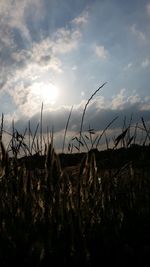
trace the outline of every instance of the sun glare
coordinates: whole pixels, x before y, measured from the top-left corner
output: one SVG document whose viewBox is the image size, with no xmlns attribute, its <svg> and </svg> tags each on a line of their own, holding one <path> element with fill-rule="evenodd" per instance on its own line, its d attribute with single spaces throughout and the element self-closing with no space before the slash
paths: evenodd
<svg viewBox="0 0 150 267">
<path fill-rule="evenodd" d="M 42 102 L 47 105 L 48 104 L 54 105 L 56 102 L 58 98 L 59 93 L 58 90 L 58 89 L 54 84 L 50 83 L 42 83 L 42 85 L 41 83 L 39 87 L 37 84 L 32 89 L 32 92 L 36 98 L 38 97 L 40 101 L 41 102 Z"/>
<path fill-rule="evenodd" d="M 47 103 L 48 102 L 52 104 L 56 104 L 55 103 L 58 97 L 58 90 L 56 86 L 52 84 L 48 84 L 50 85 L 44 85 L 42 89 L 40 95 L 41 93 L 41 98 L 42 96 L 44 102 L 44 99 Z"/>
</svg>

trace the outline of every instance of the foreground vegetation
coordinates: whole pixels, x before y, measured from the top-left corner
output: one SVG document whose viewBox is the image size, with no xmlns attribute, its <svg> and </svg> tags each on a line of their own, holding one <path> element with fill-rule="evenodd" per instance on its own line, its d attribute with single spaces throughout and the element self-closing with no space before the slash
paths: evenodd
<svg viewBox="0 0 150 267">
<path fill-rule="evenodd" d="M 83 133 L 83 121 L 86 108 L 94 93 L 85 106 L 81 122 L 79 137 L 73 137 L 68 150 L 71 154 L 56 154 L 53 145 L 53 138 L 47 142 L 42 151 L 42 126 L 40 138 L 36 140 L 36 132 L 32 134 L 29 127 L 29 139 L 28 146 L 24 141 L 25 133 L 20 135 L 14 126 L 8 149 L 3 145 L 2 138 L 4 132 L 2 115 L 0 135 L 0 266 L 9 266 L 13 264 L 21 266 L 75 266 L 79 265 L 91 266 L 112 264 L 110 266 L 127 266 L 131 264 L 143 267 L 149 259 L 150 247 L 150 142 L 149 129 L 142 117 L 141 126 L 135 125 L 133 132 L 130 122 L 126 127 L 125 122 L 120 135 L 113 139 L 113 148 L 109 149 L 109 143 L 106 135 L 106 131 L 113 121 L 103 131 L 100 136 L 95 137 L 93 129 L 88 129 L 88 135 Z M 107 150 L 101 152 L 97 150 L 99 142 L 103 135 L 105 137 Z M 75 147 L 79 153 L 82 146 L 86 147 L 89 152 L 74 154 L 72 152 Z M 62 150 L 64 153 L 66 132 L 69 122 L 68 117 L 64 138 Z M 142 140 L 137 138 L 137 129 L 142 130 Z M 20 150 L 25 156 L 20 158 Z M 140 144 L 137 144 L 136 140 L 140 140 Z M 41 114 L 41 126 L 42 124 L 42 112 Z"/>
<path fill-rule="evenodd" d="M 0 182 L 0 258 L 1 266 L 7 266 L 14 264 L 21 266 L 26 266 L 30 264 L 37 266 L 76 266 L 80 263 L 89 266 L 95 266 L 97 261 L 106 264 L 111 260 L 111 264 L 115 264 L 115 266 L 126 266 L 130 263 L 141 262 L 141 267 L 144 260 L 149 258 L 150 248 L 150 166 L 149 162 L 150 150 L 150 146 L 132 146 L 132 154 L 135 150 L 139 153 L 138 162 L 127 158 L 120 166 L 114 168 L 106 163 L 107 168 L 102 167 L 106 161 L 111 162 L 111 157 L 114 158 L 113 150 L 104 156 L 104 152 L 97 163 L 96 157 L 98 152 L 92 150 L 84 154 L 82 158 L 81 163 L 74 167 L 62 168 L 61 158 L 56 154 L 51 144 L 49 146 L 47 155 L 44 159 L 44 167 L 35 164 L 33 168 L 33 159 L 40 162 L 40 156 L 32 156 L 28 162 L 28 157 L 19 160 L 14 157 L 10 160 L 4 147 L 1 141 L 1 167 L 3 171 Z M 118 151 L 119 159 L 123 152 Z M 127 155 L 129 149 L 125 149 Z M 115 152 L 117 158 L 117 149 Z"/>
</svg>

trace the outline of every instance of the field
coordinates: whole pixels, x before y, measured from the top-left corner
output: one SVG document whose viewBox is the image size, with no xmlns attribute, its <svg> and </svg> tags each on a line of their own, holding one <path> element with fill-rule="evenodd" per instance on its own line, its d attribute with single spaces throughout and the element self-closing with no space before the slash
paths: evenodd
<svg viewBox="0 0 150 267">
<path fill-rule="evenodd" d="M 85 143 L 85 135 L 82 129 L 85 111 L 89 102 L 87 102 L 82 117 L 79 137 L 73 137 L 72 142 L 76 141 L 78 145 L 69 144 L 68 152 L 64 154 L 65 142 L 69 118 L 66 125 L 62 153 L 56 153 L 53 144 L 53 135 L 50 141 L 46 143 L 42 153 L 43 137 L 41 128 L 40 136 L 36 140 L 36 134 L 30 132 L 28 146 L 24 141 L 25 136 L 20 134 L 14 127 L 9 145 L 6 149 L 3 143 L 3 116 L 2 116 L 0 136 L 0 266 L 16 265 L 23 266 L 75 266 L 79 265 L 88 266 L 96 266 L 97 262 L 102 266 L 109 264 L 113 266 L 127 266 L 131 264 L 135 266 L 144 266 L 149 259 L 150 249 L 150 142 L 149 129 L 142 117 L 140 125 L 136 124 L 132 132 L 131 121 L 126 127 L 125 122 L 120 134 L 113 139 L 113 148 L 109 147 L 106 131 L 109 127 L 106 127 L 99 137 L 93 138 L 94 133 L 93 129 L 89 129 L 88 143 Z M 94 144 L 102 138 L 105 134 L 106 148 L 103 152 Z M 138 137 L 137 130 L 142 131 L 142 139 Z M 88 152 L 80 152 L 83 146 L 87 148 Z M 25 154 L 20 157 L 20 151 Z M 72 152 L 75 147 L 77 153 Z M 41 114 L 41 124 L 42 126 L 42 112 Z"/>
<path fill-rule="evenodd" d="M 77 266 L 79 263 L 85 266 L 95 266 L 97 261 L 102 263 L 107 264 L 111 261 L 111 265 L 120 266 L 126 266 L 130 263 L 134 264 L 137 263 L 143 265 L 147 259 L 149 262 L 150 244 L 150 146 L 133 144 L 128 147 L 123 147 L 116 149 L 110 149 L 100 152 L 96 149 L 90 150 L 88 153 L 56 154 L 52 145 L 50 143 L 46 156 L 35 155 L 18 158 L 14 155 L 10 160 L 1 140 L 1 168 L 0 191 L 0 258 L 1 266 L 8 266 L 13 264 L 21 266 L 25 266 L 29 265 L 38 266 Z"/>
</svg>

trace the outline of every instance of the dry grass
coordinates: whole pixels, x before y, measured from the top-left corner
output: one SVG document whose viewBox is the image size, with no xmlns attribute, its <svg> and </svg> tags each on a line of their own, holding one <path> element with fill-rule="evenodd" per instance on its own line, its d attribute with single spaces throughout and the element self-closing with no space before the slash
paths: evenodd
<svg viewBox="0 0 150 267">
<path fill-rule="evenodd" d="M 30 124 L 28 130 L 30 138 L 28 146 L 25 142 L 25 132 L 21 134 L 13 127 L 12 138 L 8 148 L 13 156 L 9 158 L 8 153 L 3 144 L 2 137 L 3 131 L 3 115 L 2 117 L 0 136 L 0 216 L 0 258 L 1 266 L 8 266 L 14 264 L 25 266 L 31 265 L 36 266 L 76 266 L 80 264 L 87 266 L 95 266 L 98 262 L 108 264 L 110 259 L 115 266 L 128 266 L 129 262 L 144 264 L 144 260 L 149 260 L 150 244 L 150 176 L 149 157 L 150 159 L 149 129 L 142 117 L 142 126 L 138 125 L 133 129 L 131 123 L 123 126 L 121 134 L 114 138 L 114 145 L 112 150 L 108 149 L 98 161 L 98 151 L 89 147 L 84 138 L 85 136 L 80 126 L 80 136 L 73 139 L 79 144 L 87 147 L 89 151 L 85 153 L 78 165 L 70 167 L 63 167 L 59 156 L 55 151 L 53 145 L 53 133 L 43 149 L 43 138 L 41 125 L 40 131 L 40 140 L 36 139 L 37 127 L 34 134 L 31 133 Z M 108 143 L 106 131 L 115 118 L 95 140 L 95 131 L 89 127 L 88 136 L 92 148 L 104 135 Z M 145 131 L 144 139 L 141 146 L 136 145 L 137 131 Z M 21 150 L 26 156 L 20 159 Z M 89 101 L 84 110 L 82 121 L 82 127 L 85 111 Z M 66 127 L 65 137 L 69 121 L 69 116 Z M 42 120 L 42 106 L 41 111 L 41 124 Z M 115 163 L 121 162 L 121 166 Z M 120 145 L 121 149 L 116 150 Z M 132 155 L 131 159 L 128 150 Z"/>
<path fill-rule="evenodd" d="M 8 163 L 5 150 L 1 141 L 1 145 L 3 164 L 3 168 L 6 170 L 1 177 L 0 186 L 0 247 L 1 251 L 0 258 L 1 262 L 7 265 L 11 262 L 19 264 L 21 261 L 21 266 L 26 266 L 31 263 L 37 266 L 46 266 L 49 264 L 56 266 L 61 263 L 63 266 L 74 265 L 81 263 L 91 266 L 95 265 L 95 261 L 99 259 L 104 260 L 103 256 L 106 253 L 110 256 L 114 257 L 115 253 L 120 253 L 128 258 L 128 252 L 126 252 L 126 243 L 132 251 L 131 257 L 134 258 L 138 248 L 143 245 L 142 250 L 147 244 L 143 238 L 145 223 L 149 236 L 150 230 L 148 224 L 150 212 L 149 206 L 150 200 L 150 169 L 146 166 L 141 168 L 135 168 L 131 161 L 117 170 L 109 169 L 105 170 L 98 166 L 96 160 L 96 155 L 94 151 L 89 151 L 78 166 L 63 169 L 59 158 L 51 144 L 49 146 L 46 158 L 43 158 L 45 162 L 45 168 L 37 168 L 36 161 L 25 162 L 25 157 L 19 165 L 15 157 Z M 34 168 L 30 168 L 29 162 L 32 166 L 35 164 Z M 118 257 L 118 264 L 122 258 Z"/>
</svg>

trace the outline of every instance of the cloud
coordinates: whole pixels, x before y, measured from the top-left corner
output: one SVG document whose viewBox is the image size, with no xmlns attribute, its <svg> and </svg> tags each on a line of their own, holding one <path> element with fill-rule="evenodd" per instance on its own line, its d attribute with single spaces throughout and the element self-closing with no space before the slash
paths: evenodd
<svg viewBox="0 0 150 267">
<path fill-rule="evenodd" d="M 75 10 L 67 4 L 62 4 L 64 11 L 60 9 L 54 10 L 57 5 L 53 3 L 46 5 L 46 3 L 54 1 L 29 0 L 15 1 L 1 0 L 0 3 L 0 63 L 1 67 L 0 78 L 0 85 L 4 94 L 1 102 L 6 99 L 9 107 L 6 112 L 11 109 L 10 114 L 10 120 L 15 115 L 16 120 L 20 120 L 20 127 L 26 124 L 25 120 L 31 118 L 34 123 L 38 118 L 41 105 L 40 94 L 35 96 L 33 88 L 44 88 L 45 84 L 58 81 L 58 87 L 64 89 L 64 96 L 68 103 L 70 99 L 75 102 L 83 100 L 79 105 L 74 107 L 69 129 L 73 131 L 79 128 L 82 112 L 85 104 L 88 91 L 100 79 L 105 81 L 112 79 L 112 88 L 117 83 L 126 86 L 129 81 L 132 87 L 143 87 L 142 95 L 147 92 L 143 82 L 146 83 L 146 77 L 136 77 L 137 73 L 135 70 L 132 74 L 126 71 L 124 78 L 119 72 L 125 61 L 120 57 L 122 49 L 117 39 L 120 31 L 116 24 L 119 18 L 113 16 L 114 19 L 106 20 L 99 17 L 99 10 L 103 11 L 108 10 L 108 5 L 104 6 L 97 3 L 94 8 L 97 8 L 97 18 L 92 12 L 93 7 L 88 13 L 87 9 L 81 13 L 77 13 L 84 5 L 83 3 L 77 7 L 74 3 Z M 111 88 L 109 93 L 106 92 L 107 98 L 97 98 L 89 104 L 85 119 L 85 127 L 92 123 L 96 129 L 100 129 L 106 123 L 116 114 L 128 114 L 132 111 L 138 112 L 144 114 L 140 112 L 149 112 L 149 104 L 148 100 L 140 98 L 138 94 L 134 93 L 127 93 L 127 89 L 122 89 L 112 98 L 107 99 L 112 93 Z M 62 131 L 70 111 L 70 107 L 61 107 L 56 110 L 56 106 L 44 105 L 44 109 L 47 114 L 47 119 L 48 123 L 55 123 L 57 132 Z M 148 40 L 148 28 L 143 29 L 147 22 L 144 20 L 141 25 L 137 23 L 137 18 L 138 12 L 134 13 L 134 17 L 129 16 L 128 21 L 122 20 L 123 29 L 127 28 L 124 23 L 130 23 L 131 27 L 131 31 L 136 41 L 145 42 Z M 128 44 L 124 43 L 127 62 L 126 70 L 131 70 L 132 66 L 131 58 L 140 53 L 139 48 L 133 52 L 131 47 L 129 47 L 133 39 L 128 39 Z M 149 66 L 149 58 L 143 57 L 143 61 L 139 62 L 144 69 Z M 105 63 L 104 61 L 110 58 L 110 52 L 112 49 L 113 61 L 108 64 L 99 65 L 100 60 Z M 98 20 L 102 26 L 102 35 L 97 34 L 98 27 L 96 27 Z M 109 33 L 110 28 L 115 27 L 116 31 Z M 91 44 L 94 55 L 95 61 L 91 52 Z M 46 7 L 52 5 L 51 11 Z M 61 99 L 60 102 L 65 102 L 65 99 Z M 106 29 L 108 34 L 106 39 Z M 1 105 L 2 110 L 5 105 Z M 146 75 L 148 72 L 142 72 Z M 12 113 L 14 108 L 15 114 Z M 75 18 L 74 14 L 78 14 Z M 132 24 L 134 20 L 136 24 Z M 92 38 L 96 38 L 94 42 Z M 141 53 L 142 57 L 143 49 Z"/>
<path fill-rule="evenodd" d="M 122 88 L 117 95 L 113 96 L 111 104 L 111 108 L 113 109 L 120 110 L 127 109 L 131 107 L 133 105 L 141 103 L 142 100 L 141 99 L 139 95 L 133 92 L 133 94 L 132 95 L 128 95 L 127 92 L 128 91 L 124 88 Z"/>
<path fill-rule="evenodd" d="M 29 51 L 28 51 L 30 62 L 42 67 L 44 71 L 44 68 L 48 69 L 48 68 L 57 72 L 62 72 L 61 65 L 61 61 L 54 51 L 53 50 L 53 46 L 54 44 L 51 38 L 47 38 L 38 43 L 34 43 L 31 50 Z"/>
<path fill-rule="evenodd" d="M 30 29 L 27 23 L 27 14 L 29 13 L 29 9 L 34 8 L 36 13 L 40 10 L 41 5 L 41 1 L 32 0 L 32 1 L 26 0 L 28 1 L 22 0 L 24 1 L 15 1 L 13 7 L 11 2 L 7 2 L 7 5 L 4 0 L 0 2 L 0 20 L 1 24 L 0 29 L 0 33 L 1 37 L 0 42 L 0 51 L 2 55 L 0 59 L 1 69 L 4 69 L 1 71 L 0 78 L 1 80 L 9 80 L 10 85 L 10 80 L 14 80 L 13 74 L 21 69 L 22 74 L 21 75 L 23 79 L 23 73 L 26 73 L 29 68 L 34 65 L 34 70 L 36 63 L 41 70 L 52 70 L 53 72 L 62 73 L 62 64 L 60 56 L 64 54 L 69 53 L 78 48 L 82 35 L 80 28 L 80 23 L 69 24 L 69 26 L 58 28 L 49 36 L 35 41 L 30 34 Z M 83 20 L 86 20 L 87 16 L 87 12 L 78 17 Z M 2 72 L 5 72 L 5 75 L 2 75 Z M 18 8 L 14 8 L 15 5 Z M 2 85 L 4 81 L 1 82 Z M 78 19 L 76 21 L 77 23 Z"/>
<path fill-rule="evenodd" d="M 105 48 L 104 46 L 100 46 L 96 45 L 95 48 L 95 52 L 98 57 L 98 58 L 103 59 L 107 59 L 109 54 L 109 53 Z"/>
<path fill-rule="evenodd" d="M 14 88 L 10 88 L 7 92 L 11 98 L 13 102 L 13 103 L 16 107 L 16 115 L 19 116 L 23 116 L 30 117 L 38 112 L 41 108 L 42 103 L 44 103 L 44 109 L 47 110 L 52 110 L 54 107 L 55 101 L 56 100 L 52 98 L 56 96 L 47 93 L 51 90 L 54 90 L 54 86 L 50 80 L 47 80 L 47 82 L 43 81 L 42 79 L 35 76 L 35 80 L 33 79 L 34 75 L 32 78 L 32 82 L 28 80 L 25 81 L 25 77 L 24 76 L 24 81 L 20 82 L 19 83 L 14 81 Z M 48 94 L 47 98 L 46 94 Z M 44 92 L 45 89 L 45 94 Z"/>
<path fill-rule="evenodd" d="M 68 27 L 57 28 L 50 36 L 37 40 L 32 40 L 29 29 L 26 23 L 26 17 L 25 13 L 29 3 L 33 4 L 37 1 L 23 1 L 22 5 L 18 4 L 17 14 L 12 12 L 11 14 L 11 18 L 7 21 L 4 16 L 3 22 L 0 27 L 1 38 L 0 41 L 0 51 L 2 55 L 0 59 L 1 68 L 0 79 L 0 86 L 3 91 L 3 96 L 4 98 L 8 96 L 14 109 L 11 114 L 7 113 L 7 118 L 12 119 L 12 115 L 18 122 L 20 117 L 21 119 L 19 125 L 23 127 L 24 122 L 36 114 L 40 110 L 42 102 L 40 94 L 34 94 L 34 88 L 43 89 L 46 83 L 50 84 L 56 76 L 63 72 L 63 66 L 61 56 L 71 52 L 78 48 L 82 35 L 80 28 L 79 29 L 80 23 L 72 24 Z M 21 34 L 21 39 L 25 38 L 26 46 L 18 46 L 18 40 L 11 33 L 18 28 L 18 33 Z M 3 15 L 9 13 L 12 7 L 11 5 L 6 5 L 4 0 L 0 4 L 5 10 Z M 44 103 L 44 107 L 45 111 L 54 109 L 51 103 Z M 59 121 L 60 127 L 65 120 L 63 119 Z M 77 70 L 75 64 L 73 70 Z M 0 12 L 2 12 L 1 8 Z M 55 112 L 54 117 L 55 119 Z"/>
<path fill-rule="evenodd" d="M 62 66 L 62 62 L 59 58 L 59 55 L 69 53 L 73 50 L 77 48 L 81 36 L 80 32 L 76 29 L 71 29 L 59 28 L 53 36 L 45 38 L 45 39 L 39 42 L 34 42 L 31 48 L 27 50 L 23 49 L 18 51 L 19 50 L 12 51 L 10 57 L 8 61 L 8 65 L 4 66 L 3 71 L 4 75 L 2 76 L 1 85 L 4 91 L 8 93 L 11 96 L 12 100 L 18 109 L 23 114 L 29 114 L 34 113 L 38 111 L 41 105 L 41 101 L 40 96 L 36 97 L 32 95 L 32 90 L 36 85 L 40 88 L 44 88 L 44 83 L 40 81 L 49 82 L 51 78 L 55 75 L 63 72 Z M 4 82 L 3 77 L 6 77 Z M 10 65 L 10 60 L 12 61 Z M 14 68 L 11 67 L 14 65 Z M 6 65 L 6 58 L 5 63 Z M 31 106 L 31 108 L 28 107 Z"/>
<path fill-rule="evenodd" d="M 34 25 L 28 23 L 28 19 L 31 19 L 31 10 L 35 12 L 32 18 L 33 23 L 37 23 L 42 17 L 44 10 L 44 4 L 39 0 L 22 0 L 8 1 L 0 0 L 0 51 L 1 55 L 0 60 L 1 69 L 0 78 L 0 86 L 5 90 L 9 90 L 10 87 L 15 89 L 16 83 L 22 79 L 23 81 L 29 78 L 28 82 L 30 83 L 33 78 L 38 78 L 49 72 L 51 72 L 51 77 L 55 73 L 63 73 L 61 57 L 60 56 L 71 52 L 78 48 L 82 35 L 79 20 L 82 21 L 87 19 L 87 14 L 86 12 L 77 17 L 73 24 L 68 22 L 68 26 L 57 28 L 51 34 L 41 38 L 42 34 L 37 32 L 38 38 L 34 40 L 32 33 L 32 29 Z"/>
<path fill-rule="evenodd" d="M 130 28 L 130 29 L 132 33 L 140 42 L 145 43 L 146 41 L 146 37 L 145 33 L 144 33 L 138 29 L 137 28 L 136 24 L 133 24 Z"/>
<path fill-rule="evenodd" d="M 124 71 L 130 70 L 133 66 L 133 64 L 134 63 L 130 62 L 127 64 L 128 65 L 124 67 Z"/>
<path fill-rule="evenodd" d="M 78 69 L 77 65 L 73 65 L 72 68 L 73 71 L 76 71 Z"/>
<path fill-rule="evenodd" d="M 126 89 L 123 88 L 115 95 L 109 100 L 107 100 L 103 97 L 99 97 L 89 103 L 85 116 L 84 127 L 88 129 L 89 124 L 97 130 L 101 130 L 117 115 L 121 117 L 121 118 L 126 115 L 130 117 L 132 113 L 140 118 L 145 111 L 146 117 L 146 121 L 150 119 L 150 107 L 149 103 L 150 101 L 150 97 L 141 98 L 137 93 L 133 91 L 129 96 Z M 25 117 L 31 120 L 31 121 L 35 126 L 35 121 L 38 121 L 40 117 L 40 108 L 34 115 L 34 108 L 38 103 L 41 104 L 39 101 L 38 96 L 33 96 L 33 91 L 28 89 L 28 93 L 23 94 L 24 90 L 19 86 L 14 97 L 16 100 L 16 104 L 20 106 L 18 120 L 20 125 L 24 127 L 26 122 L 22 120 L 22 117 Z M 70 110 L 71 106 L 63 106 L 53 109 L 44 109 L 43 116 L 43 123 L 45 123 L 45 130 L 47 125 L 53 125 L 56 131 L 62 131 L 65 127 Z M 87 100 L 82 100 L 80 104 L 74 106 L 71 117 L 69 125 L 69 130 L 79 131 L 81 121 L 81 117 Z M 29 101 L 24 101 L 26 97 Z M 27 114 L 27 107 L 29 111 Z M 22 112 L 21 118 L 19 117 Z"/>
<path fill-rule="evenodd" d="M 113 97 L 112 104 L 112 108 L 115 109 L 121 109 L 124 105 L 126 102 L 126 98 L 124 92 L 125 94 L 126 89 L 124 88 L 122 89 L 121 89 L 119 93 L 115 96 Z"/>
<path fill-rule="evenodd" d="M 119 89 L 118 93 L 108 100 L 104 97 L 95 97 L 95 100 L 92 100 L 89 104 L 86 111 L 83 126 L 83 131 L 87 131 L 89 129 L 89 125 L 96 131 L 96 135 L 101 133 L 105 128 L 114 118 L 118 116 L 118 118 L 109 128 L 107 132 L 107 137 L 111 137 L 116 136 L 120 133 L 123 126 L 124 119 L 126 118 L 127 126 L 132 116 L 132 125 L 135 126 L 137 122 L 140 123 L 141 121 L 141 117 L 143 117 L 146 125 L 150 122 L 150 97 L 141 98 L 138 94 L 134 91 L 129 95 L 126 89 L 124 88 L 120 90 Z M 24 95 L 21 95 L 24 89 L 18 87 L 18 90 L 15 95 L 16 103 L 20 104 L 20 108 L 17 113 L 14 114 L 15 118 L 15 127 L 21 134 L 28 126 L 29 119 L 32 133 L 34 133 L 38 123 L 40 122 L 40 107 L 37 113 L 36 108 L 39 100 L 37 96 L 33 98 L 33 91 L 31 92 L 28 88 L 28 94 Z M 69 106 L 60 106 L 59 108 L 51 109 L 47 109 L 46 110 L 44 106 L 43 115 L 43 134 L 47 135 L 47 129 L 51 130 L 53 127 L 54 131 L 54 135 L 55 147 L 61 149 L 63 140 L 64 132 L 71 107 Z M 69 123 L 67 131 L 66 144 L 68 144 L 73 136 L 77 136 L 79 134 L 81 119 L 85 105 L 87 102 L 87 100 L 82 100 L 80 104 L 74 105 L 71 117 Z M 11 132 L 11 126 L 12 114 L 7 116 L 7 129 Z M 40 134 L 40 126 L 37 133 Z M 25 98 L 29 100 L 24 102 Z M 30 101 L 34 99 L 34 103 Z M 27 114 L 27 107 L 29 111 Z M 33 113 L 35 107 L 35 113 Z"/>
<path fill-rule="evenodd" d="M 146 59 L 145 57 L 145 60 L 141 63 L 143 64 L 141 64 L 143 68 L 148 68 L 146 67 L 150 66 L 150 60 L 148 56 Z"/>
<path fill-rule="evenodd" d="M 88 21 L 89 14 L 88 11 L 84 11 L 80 16 L 78 16 L 72 20 L 72 24 L 73 22 L 74 24 L 79 26 L 82 25 L 86 24 Z"/>
<path fill-rule="evenodd" d="M 40 0 L 35 0 L 29 1 L 31 0 L 26 0 L 18 1 L 20 0 L 11 1 L 5 0 L 7 1 L 1 0 L 0 3 L 0 13 L 1 21 L 0 19 L 1 25 L 1 38 L 2 40 L 5 35 L 5 40 L 7 37 L 7 43 L 9 39 L 9 42 L 11 46 L 12 44 L 12 40 L 15 44 L 14 36 L 16 28 L 18 30 L 22 37 L 26 39 L 26 43 L 28 40 L 30 43 L 31 39 L 30 32 L 26 23 L 26 15 L 28 11 L 28 8 L 34 7 L 35 13 L 34 11 L 34 15 L 36 14 L 36 10 L 41 10 Z M 2 28 L 7 29 L 7 31 Z"/>
<path fill-rule="evenodd" d="M 6 40 L 2 38 L 3 42 L 6 41 L 3 45 L 5 52 L 3 50 L 3 58 L 0 59 L 1 66 L 0 81 L 0 85 L 3 90 L 11 97 L 12 101 L 16 108 L 22 114 L 27 114 L 36 113 L 41 105 L 41 100 L 39 96 L 33 98 L 32 89 L 37 85 L 41 88 L 45 87 L 44 86 L 41 81 L 50 82 L 57 75 L 63 72 L 63 65 L 60 56 L 69 53 L 78 48 L 82 35 L 80 29 L 72 26 L 71 28 L 65 27 L 59 28 L 50 36 L 38 41 L 31 41 L 32 45 L 30 44 L 27 48 L 21 47 L 17 49 L 13 39 L 8 35 Z M 20 13 L 20 22 L 23 15 L 23 10 Z M 6 44 L 6 42 L 9 45 L 6 51 Z M 19 25 L 23 25 L 21 21 Z M 15 25 L 15 19 L 13 25 Z M 13 40 L 11 44 L 10 40 Z M 32 98 L 35 100 L 31 100 Z"/>
<path fill-rule="evenodd" d="M 71 29 L 61 28 L 57 30 L 52 39 L 52 49 L 54 53 L 63 54 L 63 53 L 67 53 L 77 48 L 82 35 L 79 29 Z"/>
<path fill-rule="evenodd" d="M 149 2 L 146 6 L 146 10 L 148 15 L 150 16 L 150 4 Z"/>
<path fill-rule="evenodd" d="M 59 67 L 58 69 L 58 65 L 60 66 L 59 54 L 63 54 L 68 53 L 77 48 L 78 45 L 81 37 L 81 34 L 79 30 L 60 28 L 50 37 L 48 37 L 38 42 L 34 42 L 32 45 L 31 49 L 26 50 L 24 49 L 17 51 L 13 52 L 11 56 L 17 63 L 28 61 L 33 62 L 39 64 L 43 66 L 46 65 L 50 65 L 50 67 L 56 70 L 60 71 Z"/>
<path fill-rule="evenodd" d="M 31 1 L 27 0 L 18 1 L 20 0 L 11 1 L 5 0 L 7 1 L 1 0 L 0 3 L 0 37 L 1 35 L 0 42 L 0 51 L 1 55 L 0 59 L 1 71 L 0 76 L 1 84 L 6 85 L 8 81 L 10 85 L 10 82 L 13 78 L 13 74 L 15 73 L 16 69 L 20 69 L 27 63 L 28 59 L 28 51 L 24 49 L 25 45 L 29 47 L 32 42 L 28 27 L 26 23 L 26 15 L 29 4 L 34 6 L 35 10 L 39 5 L 40 1 L 33 0 Z M 5 87 L 7 86 L 2 86 Z"/>
</svg>

